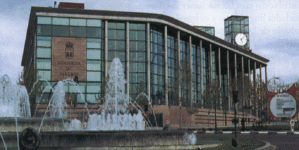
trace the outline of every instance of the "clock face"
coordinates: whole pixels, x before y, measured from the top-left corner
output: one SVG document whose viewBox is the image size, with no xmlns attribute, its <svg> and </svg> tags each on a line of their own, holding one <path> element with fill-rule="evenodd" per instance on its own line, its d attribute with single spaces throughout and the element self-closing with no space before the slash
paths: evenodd
<svg viewBox="0 0 299 150">
<path fill-rule="evenodd" d="M 246 35 L 242 34 L 244 33 L 240 33 L 238 34 L 237 34 L 235 38 L 235 42 L 240 46 L 244 46 L 247 42 L 247 38 Z"/>
</svg>

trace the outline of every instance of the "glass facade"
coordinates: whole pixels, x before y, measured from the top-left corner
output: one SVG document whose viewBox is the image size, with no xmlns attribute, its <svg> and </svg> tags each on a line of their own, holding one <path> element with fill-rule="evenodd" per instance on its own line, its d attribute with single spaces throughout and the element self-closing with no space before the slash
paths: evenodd
<svg viewBox="0 0 299 150">
<path fill-rule="evenodd" d="M 52 37 L 86 38 L 86 81 L 79 81 L 79 87 L 82 95 L 70 84 L 65 85 L 67 96 L 76 99 L 77 103 L 103 103 L 102 99 L 104 95 L 104 78 L 105 60 L 109 60 L 107 66 L 109 70 L 113 58 L 118 57 L 121 61 L 125 71 L 129 71 L 129 95 L 134 100 L 138 94 L 142 92 L 147 93 L 149 89 L 152 105 L 166 105 L 165 92 L 165 80 L 168 80 L 168 104 L 179 106 L 179 97 L 181 98 L 182 106 L 190 106 L 191 102 L 195 107 L 202 107 L 201 102 L 203 99 L 203 106 L 207 108 L 209 103 L 203 96 L 211 80 L 216 80 L 218 75 L 217 66 L 217 52 L 214 48 L 210 55 L 209 44 L 205 43 L 202 48 L 202 53 L 200 53 L 200 46 L 198 37 L 192 37 L 191 50 L 191 59 L 190 56 L 190 44 L 188 38 L 189 34 L 182 32 L 180 39 L 180 58 L 178 58 L 178 48 L 177 29 L 169 28 L 166 35 L 164 35 L 164 27 L 157 24 L 150 24 L 150 32 L 146 33 L 146 22 L 128 22 L 128 27 L 125 22 L 108 21 L 107 27 L 104 26 L 104 21 L 96 19 L 74 18 L 48 17 L 37 16 L 35 43 L 36 41 L 36 53 L 35 66 L 38 71 L 38 75 L 42 78 L 49 81 L 50 84 L 54 85 L 58 82 L 51 81 L 52 53 Z M 37 93 L 36 102 L 47 103 L 48 98 L 51 94 L 48 88 L 43 95 Z M 150 60 L 150 72 L 147 72 L 147 34 L 150 36 Z M 223 100 L 227 95 L 227 75 L 221 75 L 222 83 Z M 107 39 L 108 57 L 105 58 L 105 49 L 104 30 L 108 30 Z M 130 56 L 126 57 L 126 39 L 129 43 L 128 48 Z M 167 37 L 167 57 L 165 54 L 165 36 Z M 179 95 L 178 82 L 179 77 L 181 88 L 181 95 Z M 150 83 L 147 82 L 147 75 L 150 74 Z M 129 68 L 125 68 L 127 60 L 129 63 Z M 165 79 L 165 67 L 167 67 L 167 76 Z M 229 104 L 222 102 L 223 107 Z M 180 69 L 180 76 L 177 69 Z M 125 38 L 128 33 L 128 39 Z M 164 63 L 167 58 L 167 64 Z M 180 68 L 177 67 L 180 62 Z M 190 71 L 190 62 L 192 69 Z M 203 82 L 203 88 L 200 87 Z M 192 90 L 192 95 L 189 94 Z M 148 90 L 148 84 L 150 85 Z"/>
<path fill-rule="evenodd" d="M 197 44 L 192 44 L 192 63 L 192 103 L 197 106 L 199 107 L 201 103 L 201 79 L 200 72 L 201 68 L 200 51 L 200 46 Z"/>
<path fill-rule="evenodd" d="M 190 75 L 191 69 L 190 71 L 189 63 L 190 65 L 189 48 L 190 44 L 189 43 L 187 40 L 188 39 L 182 39 L 181 37 L 180 44 L 180 66 L 181 74 L 180 78 L 181 84 L 181 98 L 182 106 L 189 106 L 190 104 L 190 88 L 189 88 L 191 76 Z"/>
<path fill-rule="evenodd" d="M 136 96 L 142 92 L 146 93 L 147 91 L 147 64 L 146 41 L 146 37 L 145 24 L 143 23 L 130 23 L 129 26 L 129 66 L 129 76 L 130 82 L 129 80 L 130 90 L 129 88 L 130 93 L 130 97 L 134 99 L 136 98 Z"/>
<path fill-rule="evenodd" d="M 125 30 L 125 23 L 123 22 L 108 22 L 108 68 L 110 68 L 111 63 L 114 58 L 117 57 L 119 58 L 123 66 L 124 70 L 126 70 L 126 49 L 125 38 L 126 33 Z M 124 74 L 126 75 L 126 71 L 125 72 Z"/>
<path fill-rule="evenodd" d="M 150 48 L 151 56 L 151 90 L 151 94 L 152 104 L 156 104 L 160 105 L 161 104 L 165 104 L 165 69 L 164 65 L 165 61 L 164 60 L 165 58 L 164 53 L 165 55 L 164 48 L 164 29 L 160 27 L 152 25 L 151 28 L 151 50 Z"/>
<path fill-rule="evenodd" d="M 177 55 L 178 57 L 177 44 L 177 36 L 174 32 L 168 31 L 167 41 L 168 47 L 167 45 L 168 65 L 168 103 L 171 105 L 179 105 L 178 96 L 178 75 L 177 70 L 178 62 Z"/>
<path fill-rule="evenodd" d="M 102 103 L 101 99 L 103 93 L 101 89 L 101 84 L 103 76 L 104 67 L 103 66 L 103 40 L 102 41 L 103 35 L 103 25 L 102 20 L 96 19 L 73 18 L 49 17 L 39 16 L 37 17 L 36 34 L 36 60 L 35 60 L 37 72 L 38 75 L 41 79 L 46 80 L 54 86 L 58 83 L 51 81 L 52 53 L 52 37 L 59 37 L 82 38 L 86 38 L 86 77 L 85 81 L 80 81 L 79 86 L 80 91 L 77 91 L 75 87 L 69 83 L 65 85 L 66 97 L 70 97 L 78 103 L 83 103 L 86 101 L 89 103 Z M 36 98 L 36 102 L 47 103 L 50 95 L 51 95 L 50 90 L 45 90 L 44 94 L 37 93 Z M 41 88 L 48 88 L 45 82 Z M 82 95 L 80 93 L 81 91 Z"/>
</svg>

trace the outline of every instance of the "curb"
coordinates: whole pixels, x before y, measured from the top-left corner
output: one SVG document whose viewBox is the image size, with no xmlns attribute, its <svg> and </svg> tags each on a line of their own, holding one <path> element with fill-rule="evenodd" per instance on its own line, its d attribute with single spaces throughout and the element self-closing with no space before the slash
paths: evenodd
<svg viewBox="0 0 299 150">
<path fill-rule="evenodd" d="M 294 135 L 298 135 L 299 133 L 299 132 L 283 131 L 237 131 L 237 134 L 283 134 Z M 193 131 L 194 133 L 199 134 L 233 134 L 236 132 L 234 131 Z"/>
<path fill-rule="evenodd" d="M 259 148 L 253 149 L 256 150 L 264 150 L 265 148 L 265 150 L 269 148 L 270 146 L 271 148 L 271 144 L 268 142 L 262 141 L 266 143 L 265 145 Z"/>
</svg>

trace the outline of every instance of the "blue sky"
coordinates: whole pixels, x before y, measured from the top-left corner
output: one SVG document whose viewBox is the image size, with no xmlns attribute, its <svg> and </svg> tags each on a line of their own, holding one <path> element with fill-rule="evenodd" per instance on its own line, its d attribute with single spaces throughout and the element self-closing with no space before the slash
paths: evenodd
<svg viewBox="0 0 299 150">
<path fill-rule="evenodd" d="M 250 46 L 253 52 L 270 60 L 268 64 L 268 80 L 274 76 L 279 76 L 282 82 L 287 83 L 298 81 L 299 70 L 297 66 L 299 59 L 299 47 L 297 47 L 299 43 L 299 8 L 299 2 L 292 0 L 287 1 L 273 0 L 220 0 L 154 0 L 111 0 L 107 1 L 101 0 L 70 0 L 64 0 L 64 2 L 78 2 L 85 3 L 85 9 L 97 9 L 108 10 L 149 12 L 163 14 L 176 18 L 191 25 L 214 26 L 216 30 L 216 36 L 224 39 L 224 19 L 231 15 L 244 15 L 249 16 L 250 39 L 251 41 Z M 12 81 L 16 81 L 19 73 L 22 71 L 21 63 L 30 10 L 31 6 L 39 6 L 46 7 L 55 5 L 53 0 L 1 0 L 0 5 L 0 76 L 4 74 L 8 74 Z"/>
</svg>

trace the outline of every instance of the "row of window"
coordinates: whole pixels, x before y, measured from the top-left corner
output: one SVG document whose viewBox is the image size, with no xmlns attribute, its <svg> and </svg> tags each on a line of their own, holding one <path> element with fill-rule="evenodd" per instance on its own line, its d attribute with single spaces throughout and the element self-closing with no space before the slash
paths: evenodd
<svg viewBox="0 0 299 150">
<path fill-rule="evenodd" d="M 136 91 L 137 84 L 143 81 L 146 85 L 146 38 L 145 24 L 141 24 L 129 23 L 129 40 L 130 74 L 130 90 L 130 94 L 134 94 Z M 160 102 L 163 102 L 165 77 L 164 60 L 164 33 L 163 29 L 155 26 L 151 26 L 151 88 L 152 98 L 158 103 L 159 98 L 163 95 Z M 102 76 L 103 65 L 101 61 L 103 57 L 102 50 L 102 39 L 88 38 L 87 41 L 87 81 L 94 81 L 101 82 Z M 114 57 L 119 57 L 124 65 L 126 60 L 125 45 L 125 23 L 121 23 L 109 22 L 108 25 L 108 49 L 108 60 L 109 62 L 108 67 Z M 177 72 L 177 42 L 175 34 L 171 36 L 168 35 L 168 73 L 169 91 L 175 91 L 176 86 L 170 83 L 177 81 Z M 51 37 L 43 36 L 38 36 L 39 41 L 37 41 L 37 58 L 51 58 Z M 50 26 L 51 30 L 55 29 L 56 27 L 78 29 L 73 31 L 83 32 L 93 28 L 88 25 L 85 28 L 84 24 L 79 23 L 75 25 L 73 20 L 69 18 L 69 24 L 65 22 L 61 24 L 53 23 L 53 17 Z M 189 60 L 189 45 L 187 41 L 181 40 L 181 51 L 180 55 L 181 61 L 181 67 L 188 66 Z M 196 62 L 198 66 L 192 64 L 193 70 L 196 70 L 193 75 L 194 87 L 200 83 L 200 68 L 197 67 L 200 66 L 200 54 L 196 52 L 196 57 L 192 57 L 193 63 Z M 39 69 L 51 69 L 51 59 L 36 59 L 40 62 L 38 66 Z M 189 94 L 189 87 L 185 86 L 182 83 L 183 98 L 188 100 Z M 51 71 L 45 70 L 40 70 L 40 72 L 50 80 L 51 75 Z M 97 37 L 102 38 L 101 33 L 101 26 L 97 26 L 99 33 Z M 193 92 L 197 94 L 200 90 L 200 87 L 196 87 L 196 91 Z M 203 57 L 203 65 L 206 64 L 205 57 Z M 206 73 L 204 68 L 203 73 L 205 78 Z M 37 26 L 44 27 L 48 25 L 39 25 Z M 199 51 L 199 49 L 195 49 L 194 51 Z M 50 36 L 54 36 L 52 32 Z"/>
<path fill-rule="evenodd" d="M 91 27 L 83 27 L 65 26 L 60 26 L 42 25 L 37 25 L 37 35 L 46 36 L 58 36 L 69 37 L 67 36 L 74 37 L 87 37 L 96 38 L 100 38 L 102 37 L 102 33 L 101 28 Z"/>
<path fill-rule="evenodd" d="M 97 27 L 101 27 L 102 25 L 102 21 L 98 19 L 90 19 L 68 18 L 54 17 L 50 17 L 38 16 L 37 19 L 37 24 L 57 25 L 69 26 L 67 25 L 75 26 L 82 26 Z"/>
</svg>

